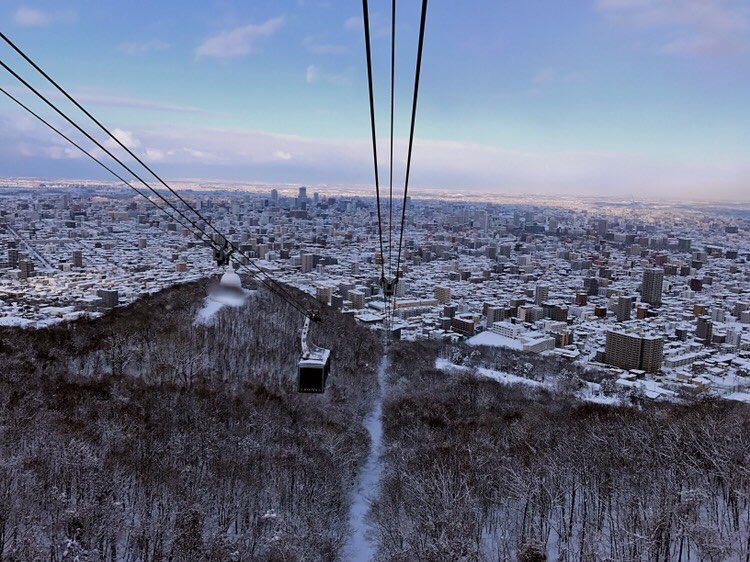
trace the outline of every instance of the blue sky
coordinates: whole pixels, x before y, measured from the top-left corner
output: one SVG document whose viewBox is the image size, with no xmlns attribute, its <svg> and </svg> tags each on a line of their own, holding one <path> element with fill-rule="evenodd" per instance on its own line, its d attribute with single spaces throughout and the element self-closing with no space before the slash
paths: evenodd
<svg viewBox="0 0 750 562">
<path fill-rule="evenodd" d="M 466 2 L 430 1 L 412 179 L 414 187 L 518 193 L 650 195 L 748 199 L 750 115 L 746 102 L 750 86 L 750 5 L 744 0 L 473 0 Z M 360 2 L 355 0 L 195 1 L 59 1 L 19 2 L 0 0 L 0 28 L 168 177 L 300 183 L 365 184 L 372 183 L 368 112 Z M 102 177 L 90 162 L 76 156 L 6 101 L 0 101 L 0 175 Z M 398 31 L 398 164 L 403 167 L 419 13 L 419 0 L 400 0 Z M 387 140 L 389 1 L 371 0 L 380 136 Z M 0 47 L 0 57 L 29 77 L 35 76 L 6 46 Z M 3 87 L 18 88 L 11 76 L 1 76 Z"/>
</svg>

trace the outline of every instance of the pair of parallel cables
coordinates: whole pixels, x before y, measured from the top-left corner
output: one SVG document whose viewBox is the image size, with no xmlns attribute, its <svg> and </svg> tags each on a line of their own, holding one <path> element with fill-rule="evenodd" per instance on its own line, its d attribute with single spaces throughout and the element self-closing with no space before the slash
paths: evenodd
<svg viewBox="0 0 750 562">
<path fill-rule="evenodd" d="M 362 0 L 369 96 L 371 129 L 378 224 L 378 232 L 381 262 L 381 271 L 380 284 L 382 288 L 385 304 L 386 323 L 390 331 L 391 313 L 391 302 L 401 277 L 401 262 L 407 205 L 408 191 L 411 168 L 413 145 L 418 99 L 425 31 L 428 0 L 422 0 L 420 23 L 409 135 L 408 148 L 398 242 L 395 275 L 393 271 L 393 171 L 394 137 L 395 81 L 396 22 L 396 0 L 392 0 L 391 14 L 390 101 L 390 143 L 389 166 L 388 269 L 388 276 L 386 278 L 382 212 L 381 206 L 379 170 L 372 63 L 370 25 L 368 0 Z"/>
<path fill-rule="evenodd" d="M 158 191 L 63 111 L 56 106 L 49 98 L 23 78 L 4 61 L 0 59 L 0 65 L 18 81 L 56 113 L 71 125 L 143 185 L 167 207 L 162 206 L 144 192 L 125 179 L 117 172 L 26 105 L 4 88 L 0 87 L 0 91 L 28 113 L 96 163 L 125 185 L 130 188 L 168 217 L 194 233 L 217 252 L 243 255 L 244 259 L 233 258 L 240 267 L 278 296 L 284 300 L 304 316 L 317 320 L 319 315 L 308 302 L 292 295 L 288 289 L 269 274 L 250 258 L 245 257 L 231 240 L 224 235 L 206 218 L 171 187 L 138 156 L 111 132 L 29 56 L 1 31 L 0 38 L 7 44 L 111 139 L 157 180 L 186 210 L 181 209 Z M 248 264 L 254 267 L 255 271 L 249 268 Z"/>
</svg>

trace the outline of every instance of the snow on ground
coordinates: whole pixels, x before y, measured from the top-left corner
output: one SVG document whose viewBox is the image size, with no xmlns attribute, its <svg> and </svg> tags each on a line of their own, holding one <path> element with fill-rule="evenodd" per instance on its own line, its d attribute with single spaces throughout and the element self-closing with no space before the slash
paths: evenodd
<svg viewBox="0 0 750 562">
<path fill-rule="evenodd" d="M 512 374 L 480 367 L 477 370 L 478 374 L 496 381 L 503 384 L 523 384 L 529 386 L 540 388 L 551 387 L 549 383 L 545 384 L 545 383 Z"/>
<path fill-rule="evenodd" d="M 521 351 L 523 347 L 522 343 L 518 340 L 513 339 L 491 331 L 486 330 L 478 334 L 467 340 L 467 344 L 474 346 L 504 347 Z"/>
<path fill-rule="evenodd" d="M 543 382 L 504 372 L 480 367 L 476 369 L 478 375 L 494 380 L 501 384 L 511 385 L 514 384 L 520 384 L 535 388 L 544 389 L 555 392 L 557 380 L 556 376 L 547 376 Z M 619 398 L 615 396 L 607 396 L 600 394 L 600 385 L 595 383 L 585 382 L 585 386 L 579 391 L 576 394 L 579 399 L 583 401 L 600 404 L 620 404 Z M 436 360 L 436 368 L 448 373 L 468 372 L 472 371 L 471 367 L 456 365 L 447 359 L 438 357 Z"/>
<path fill-rule="evenodd" d="M 748 403 L 750 403 L 750 393 L 744 392 L 733 392 L 723 397 L 728 400 L 738 401 Z"/>
<path fill-rule="evenodd" d="M 205 298 L 203 307 L 197 311 L 194 321 L 194 326 L 203 325 L 209 325 L 213 324 L 216 315 L 222 308 L 229 307 L 237 308 L 244 305 L 248 298 L 255 292 L 243 288 L 244 295 L 231 295 L 227 294 L 217 295 L 211 295 Z"/>
<path fill-rule="evenodd" d="M 25 328 L 35 323 L 31 320 L 14 316 L 7 316 L 0 318 L 0 326 L 5 327 L 18 327 Z"/>
<path fill-rule="evenodd" d="M 375 547 L 368 539 L 368 531 L 369 527 L 366 518 L 370 506 L 371 498 L 375 497 L 382 470 L 380 455 L 383 428 L 382 423 L 382 403 L 385 390 L 385 379 L 388 363 L 387 357 L 383 357 L 378 370 L 378 377 L 380 385 L 380 390 L 372 411 L 365 420 L 365 426 L 370 436 L 371 444 L 369 455 L 359 475 L 356 489 L 350 509 L 349 524 L 352 533 L 345 548 L 344 559 L 353 562 L 369 562 L 375 558 Z"/>
</svg>

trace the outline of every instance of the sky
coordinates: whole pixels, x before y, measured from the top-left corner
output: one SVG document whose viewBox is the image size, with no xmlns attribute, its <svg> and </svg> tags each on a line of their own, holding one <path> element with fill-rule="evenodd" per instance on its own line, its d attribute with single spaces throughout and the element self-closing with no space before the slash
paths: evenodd
<svg viewBox="0 0 750 562">
<path fill-rule="evenodd" d="M 411 180 L 412 188 L 486 192 L 750 200 L 750 3 L 742 0 L 433 0 L 429 4 Z M 185 0 L 0 1 L 0 28 L 163 176 L 319 185 L 374 185 L 361 5 L 356 0 Z M 0 100 L 0 176 L 106 178 L 105 174 L 6 100 Z M 397 11 L 396 137 L 395 186 L 402 186 L 419 22 L 420 0 L 399 0 Z M 388 179 L 390 1 L 370 0 L 381 175 Z M 52 89 L 6 46 L 0 45 L 0 58 L 49 94 Z M 0 68 L 0 84 L 46 115 L 52 114 Z"/>
</svg>

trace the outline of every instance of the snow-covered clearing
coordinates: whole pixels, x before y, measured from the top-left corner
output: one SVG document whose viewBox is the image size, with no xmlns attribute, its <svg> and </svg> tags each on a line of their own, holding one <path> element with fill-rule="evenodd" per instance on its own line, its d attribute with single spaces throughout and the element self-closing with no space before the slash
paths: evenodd
<svg viewBox="0 0 750 562">
<path fill-rule="evenodd" d="M 479 346 L 502 347 L 508 348 L 520 351 L 523 350 L 523 344 L 518 340 L 487 330 L 478 334 L 467 340 L 467 344 L 473 346 Z"/>
<path fill-rule="evenodd" d="M 0 319 L 0 326 L 5 327 L 16 327 L 27 328 L 35 323 L 31 320 L 14 316 L 6 316 L 1 318 Z"/>
<path fill-rule="evenodd" d="M 496 381 L 501 384 L 511 385 L 518 384 L 540 389 L 545 389 L 555 392 L 557 385 L 557 377 L 548 375 L 544 377 L 544 381 L 539 381 L 508 373 L 480 367 L 475 370 L 479 375 Z M 595 383 L 588 382 L 584 382 L 585 386 L 580 389 L 576 394 L 579 399 L 587 402 L 603 404 L 620 404 L 620 399 L 614 396 L 605 396 L 600 393 L 600 385 Z M 436 360 L 436 368 L 446 373 L 471 372 L 471 367 L 456 365 L 447 359 L 438 357 Z"/>
<path fill-rule="evenodd" d="M 195 326 L 202 325 L 210 325 L 214 322 L 216 314 L 225 307 L 232 307 L 236 308 L 244 305 L 248 298 L 255 292 L 245 289 L 243 291 L 244 295 L 211 295 L 205 298 L 204 304 L 197 312 L 193 323 Z"/>
<path fill-rule="evenodd" d="M 377 397 L 372 411 L 365 420 L 365 426 L 370 436 L 371 446 L 368 457 L 359 475 L 356 489 L 350 510 L 349 523 L 351 535 L 344 554 L 344 559 L 351 562 L 368 562 L 375 558 L 375 548 L 368 538 L 368 532 L 369 526 L 366 520 L 371 500 L 376 494 L 382 470 L 380 455 L 383 427 L 382 426 L 382 405 L 385 388 L 385 381 L 388 364 L 388 359 L 386 355 L 381 361 L 378 372 L 380 391 Z"/>
</svg>

